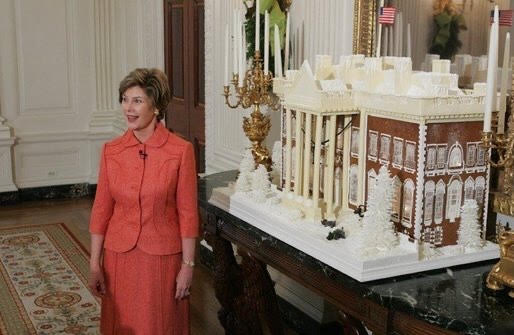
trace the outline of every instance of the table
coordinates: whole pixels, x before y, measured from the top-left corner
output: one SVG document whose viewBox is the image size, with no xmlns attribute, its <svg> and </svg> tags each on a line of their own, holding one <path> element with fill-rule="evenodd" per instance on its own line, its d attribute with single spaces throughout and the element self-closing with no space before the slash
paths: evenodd
<svg viewBox="0 0 514 335">
<path fill-rule="evenodd" d="M 490 261 L 362 283 L 353 279 L 258 229 L 208 202 L 214 188 L 228 185 L 238 175 L 234 170 L 204 177 L 199 182 L 199 205 L 206 215 L 204 231 L 206 240 L 213 247 L 215 290 L 222 309 L 219 313 L 219 319 L 228 334 L 260 334 L 265 333 L 282 334 L 283 330 L 277 305 L 273 284 L 266 269 L 269 265 L 325 298 L 339 309 L 345 334 L 366 334 L 363 324 L 375 334 L 453 334 L 457 333 L 472 334 L 489 334 L 494 327 L 514 322 L 514 300 L 507 296 L 506 292 L 492 292 L 485 287 L 485 279 L 495 261 Z M 243 261 L 237 263 L 231 244 L 236 245 Z"/>
</svg>

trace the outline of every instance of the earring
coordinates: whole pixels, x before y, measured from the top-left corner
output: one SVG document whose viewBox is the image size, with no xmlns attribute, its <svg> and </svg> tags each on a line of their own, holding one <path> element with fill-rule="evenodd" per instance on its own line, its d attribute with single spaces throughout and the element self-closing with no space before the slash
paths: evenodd
<svg viewBox="0 0 514 335">
<path fill-rule="evenodd" d="M 159 111 L 155 111 L 154 113 L 155 115 L 159 115 Z"/>
</svg>

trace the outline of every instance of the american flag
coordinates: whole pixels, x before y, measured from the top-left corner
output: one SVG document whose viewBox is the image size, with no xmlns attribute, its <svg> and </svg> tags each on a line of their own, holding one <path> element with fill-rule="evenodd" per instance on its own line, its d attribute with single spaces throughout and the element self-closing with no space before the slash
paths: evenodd
<svg viewBox="0 0 514 335">
<path fill-rule="evenodd" d="M 499 26 L 512 26 L 513 11 L 511 10 L 499 10 Z M 490 24 L 492 24 L 494 19 L 494 11 L 491 11 L 490 22 Z"/>
<path fill-rule="evenodd" d="M 379 16 L 378 20 L 379 24 L 394 24 L 396 11 L 396 8 L 392 7 L 381 7 L 380 9 Z"/>
</svg>

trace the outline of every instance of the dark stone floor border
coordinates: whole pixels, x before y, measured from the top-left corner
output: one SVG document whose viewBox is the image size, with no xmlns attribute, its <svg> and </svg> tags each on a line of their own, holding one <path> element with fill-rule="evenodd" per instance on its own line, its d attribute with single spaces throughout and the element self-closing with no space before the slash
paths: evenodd
<svg viewBox="0 0 514 335">
<path fill-rule="evenodd" d="M 30 201 L 61 199 L 71 199 L 87 197 L 93 197 L 96 191 L 96 184 L 82 183 L 74 184 L 50 186 L 18 189 L 18 191 L 10 192 L 4 192 L 0 193 L 0 206 L 13 205 L 23 202 Z"/>
</svg>

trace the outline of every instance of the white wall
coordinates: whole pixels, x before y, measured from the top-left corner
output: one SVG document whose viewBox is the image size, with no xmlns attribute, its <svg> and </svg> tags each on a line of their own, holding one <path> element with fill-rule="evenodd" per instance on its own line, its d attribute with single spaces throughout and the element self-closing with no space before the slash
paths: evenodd
<svg viewBox="0 0 514 335">
<path fill-rule="evenodd" d="M 224 45 L 214 38 L 218 36 L 223 36 L 226 22 L 231 29 L 232 8 L 243 5 L 240 0 L 228 0 L 224 1 L 206 0 L 205 5 L 205 38 L 206 62 L 205 66 L 206 82 L 206 170 L 210 173 L 237 168 L 243 151 L 249 144 L 242 130 L 242 115 L 247 115 L 250 111 L 234 110 L 230 109 L 224 104 L 224 99 L 221 95 L 223 91 Z M 302 30 L 301 26 L 303 21 L 304 49 L 303 53 L 312 66 L 315 54 L 332 54 L 336 63 L 342 54 L 351 54 L 352 46 L 353 18 L 353 1 L 329 0 L 294 0 L 291 9 L 291 31 L 295 33 Z M 272 128 L 266 141 L 267 147 L 271 151 L 273 142 L 279 139 L 280 131 L 280 121 L 278 113 L 271 113 Z"/>
<path fill-rule="evenodd" d="M 138 66 L 154 66 L 163 67 L 163 21 L 162 0 L 26 0 L 22 1 L 0 0 L 0 192 L 22 188 L 88 182 L 95 183 L 99 150 L 103 142 L 121 133 L 124 128 L 117 100 L 117 86 L 121 78 L 132 69 Z"/>
</svg>

